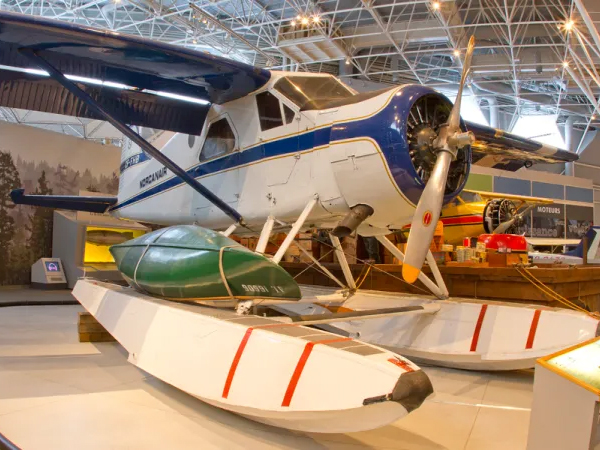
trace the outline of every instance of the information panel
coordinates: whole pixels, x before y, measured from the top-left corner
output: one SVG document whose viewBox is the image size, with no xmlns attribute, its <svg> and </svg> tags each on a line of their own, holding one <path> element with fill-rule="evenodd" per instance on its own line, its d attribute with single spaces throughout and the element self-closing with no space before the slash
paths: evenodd
<svg viewBox="0 0 600 450">
<path fill-rule="evenodd" d="M 589 387 L 596 390 L 600 390 L 600 340 L 597 339 L 584 345 L 549 358 L 545 360 L 546 364 L 553 367 L 583 383 Z"/>
</svg>

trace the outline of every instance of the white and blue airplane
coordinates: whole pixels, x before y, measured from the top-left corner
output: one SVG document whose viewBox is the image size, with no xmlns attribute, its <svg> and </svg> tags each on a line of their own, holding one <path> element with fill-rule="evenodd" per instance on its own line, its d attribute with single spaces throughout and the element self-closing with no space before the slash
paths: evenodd
<svg viewBox="0 0 600 450">
<path fill-rule="evenodd" d="M 443 204 L 453 199 L 464 187 L 472 162 L 513 170 L 539 162 L 564 162 L 576 160 L 576 155 L 509 134 L 459 120 L 460 94 L 454 106 L 445 96 L 426 86 L 405 85 L 359 94 L 331 75 L 269 71 L 197 51 L 123 35 L 43 19 L 2 13 L 0 17 L 1 105 L 6 106 L 109 120 L 137 145 L 123 147 L 118 198 L 85 199 L 64 197 L 41 198 L 14 191 L 14 203 L 51 205 L 66 208 L 107 212 L 118 217 L 162 224 L 196 223 L 211 229 L 226 229 L 235 222 L 240 232 L 271 232 L 274 226 L 301 221 L 298 228 L 309 225 L 332 230 L 337 237 L 356 230 L 363 236 L 383 236 L 413 221 L 403 272 L 406 281 L 416 281 Z M 166 130 L 160 150 L 127 126 L 136 125 Z M 463 86 L 473 48 L 472 41 L 464 61 Z"/>
<path fill-rule="evenodd" d="M 0 13 L 0 105 L 109 121 L 133 142 L 123 148 L 118 197 L 40 196 L 17 190 L 10 195 L 15 203 L 104 213 L 123 218 L 168 225 L 196 223 L 219 231 L 260 234 L 256 251 L 263 254 L 270 234 L 279 228 L 290 231 L 271 261 L 278 263 L 300 229 L 311 227 L 328 228 L 346 280 L 346 286 L 321 265 L 321 269 L 350 290 L 277 307 L 287 321 L 248 314 L 230 311 L 172 302 L 120 286 L 83 279 L 78 281 L 72 294 L 128 350 L 132 364 L 211 404 L 267 423 L 303 431 L 324 432 L 359 431 L 389 424 L 418 407 L 433 390 L 428 377 L 403 355 L 454 367 L 497 370 L 531 367 L 536 358 L 594 336 L 599 321 L 581 313 L 466 302 L 439 301 L 429 298 L 399 298 L 358 292 L 338 239 L 355 231 L 364 236 L 374 236 L 403 262 L 403 276 L 409 283 L 419 279 L 440 299 L 449 296 L 429 248 L 442 205 L 461 193 L 473 162 L 513 170 L 538 162 L 569 162 L 578 158 L 574 154 L 460 120 L 461 95 L 475 46 L 472 38 L 465 56 L 460 90 L 455 104 L 433 89 L 417 85 L 394 86 L 378 91 L 359 94 L 331 75 L 269 71 L 219 57 L 153 41 L 27 16 Z M 384 236 L 412 221 L 406 257 Z M 355 311 L 334 314 L 320 305 L 335 299 Z M 340 322 L 336 335 L 302 326 Z M 146 141 L 131 125 L 164 130 Z M 437 285 L 420 271 L 427 258 Z"/>
</svg>

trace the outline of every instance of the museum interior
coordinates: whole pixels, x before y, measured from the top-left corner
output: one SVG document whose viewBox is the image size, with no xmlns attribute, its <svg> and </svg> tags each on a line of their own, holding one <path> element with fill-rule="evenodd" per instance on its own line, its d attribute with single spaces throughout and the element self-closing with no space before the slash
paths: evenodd
<svg viewBox="0 0 600 450">
<path fill-rule="evenodd" d="M 600 450 L 600 135 L 600 0 L 0 0 L 0 449 L 197 449 Z"/>
</svg>

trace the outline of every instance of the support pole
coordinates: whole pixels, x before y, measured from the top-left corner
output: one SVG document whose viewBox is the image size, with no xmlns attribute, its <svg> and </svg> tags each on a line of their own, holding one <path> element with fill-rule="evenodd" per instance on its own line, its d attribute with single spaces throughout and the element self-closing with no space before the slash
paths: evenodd
<svg viewBox="0 0 600 450">
<path fill-rule="evenodd" d="M 304 254 L 328 276 L 334 281 L 342 288 L 349 288 L 345 285 L 336 277 L 324 266 L 309 252 L 300 245 L 294 239 L 293 243 L 298 247 L 300 251 Z"/>
<path fill-rule="evenodd" d="M 278 264 L 281 260 L 292 242 L 314 207 L 317 203 L 318 197 L 314 197 L 314 198 L 310 200 L 301 214 L 294 224 L 280 247 L 274 256 L 272 260 Z"/>
<path fill-rule="evenodd" d="M 257 246 L 255 250 L 256 253 L 264 254 L 270 235 L 271 235 L 275 220 L 273 216 L 269 215 L 264 225 L 258 241 Z"/>
<path fill-rule="evenodd" d="M 98 104 L 89 94 L 80 88 L 73 82 L 65 77 L 61 72 L 43 58 L 34 50 L 30 48 L 22 48 L 18 51 L 37 65 L 48 72 L 51 78 L 60 84 L 67 90 L 83 102 L 93 111 L 138 145 L 147 153 L 180 178 L 187 184 L 204 197 L 237 223 L 244 225 L 243 217 L 233 208 L 200 183 L 164 154 L 157 149 L 141 136 Z"/>
<path fill-rule="evenodd" d="M 419 272 L 418 278 L 435 296 L 441 299 L 444 299 L 448 297 L 447 290 L 445 295 L 443 290 L 441 289 L 430 279 L 421 271 Z M 403 262 L 404 260 L 404 255 L 387 237 L 383 236 L 375 236 L 380 243 L 385 247 L 399 260 Z M 445 283 L 444 288 L 445 290 Z"/>
<path fill-rule="evenodd" d="M 238 225 L 237 224 L 233 224 L 229 226 L 225 231 L 221 232 L 221 234 L 227 237 L 228 237 L 234 232 Z"/>
<path fill-rule="evenodd" d="M 438 266 L 432 253 L 431 250 L 429 250 L 426 258 L 438 287 L 445 298 L 449 297 L 449 293 Z"/>
<path fill-rule="evenodd" d="M 329 235 L 331 240 L 334 247 L 335 253 L 339 262 L 345 277 L 348 287 L 353 290 L 357 289 L 355 281 L 345 255 L 342 248 L 338 237 L 330 233 Z"/>
</svg>

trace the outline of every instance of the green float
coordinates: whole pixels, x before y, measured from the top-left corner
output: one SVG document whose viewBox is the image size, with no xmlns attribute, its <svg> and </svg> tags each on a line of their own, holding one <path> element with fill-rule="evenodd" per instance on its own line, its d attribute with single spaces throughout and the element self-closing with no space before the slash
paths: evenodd
<svg viewBox="0 0 600 450">
<path fill-rule="evenodd" d="M 164 298 L 180 300 L 279 299 L 291 300 L 299 299 L 301 295 L 298 285 L 287 272 L 264 256 L 251 251 L 229 238 L 219 233 L 194 225 L 181 225 L 161 229 L 110 248 L 119 270 L 131 286 L 142 292 Z"/>
</svg>

